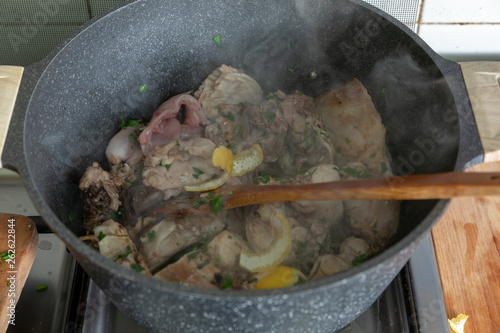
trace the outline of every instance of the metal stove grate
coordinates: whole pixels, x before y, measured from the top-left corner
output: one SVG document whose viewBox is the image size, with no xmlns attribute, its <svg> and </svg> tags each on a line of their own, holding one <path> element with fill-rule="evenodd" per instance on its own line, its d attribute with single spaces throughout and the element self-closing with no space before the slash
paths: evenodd
<svg viewBox="0 0 500 333">
<path fill-rule="evenodd" d="M 421 10 L 421 6 L 422 0 L 363 0 L 366 2 L 384 11 L 394 17 L 414 31 L 416 31 L 418 18 Z"/>
</svg>

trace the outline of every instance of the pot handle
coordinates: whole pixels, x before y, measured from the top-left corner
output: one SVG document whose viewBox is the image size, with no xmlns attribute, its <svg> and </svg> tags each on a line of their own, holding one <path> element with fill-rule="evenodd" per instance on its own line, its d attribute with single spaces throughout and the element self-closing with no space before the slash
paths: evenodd
<svg viewBox="0 0 500 333">
<path fill-rule="evenodd" d="M 24 69 L 23 67 L 13 66 L 0 66 L 0 157 L 2 156 L 3 150 L 7 136 L 7 134 L 14 107 Z M 3 166 L 0 158 L 0 168 Z"/>
<path fill-rule="evenodd" d="M 465 62 L 460 64 L 477 126 L 484 152 L 484 162 L 500 161 L 500 62 Z"/>
</svg>

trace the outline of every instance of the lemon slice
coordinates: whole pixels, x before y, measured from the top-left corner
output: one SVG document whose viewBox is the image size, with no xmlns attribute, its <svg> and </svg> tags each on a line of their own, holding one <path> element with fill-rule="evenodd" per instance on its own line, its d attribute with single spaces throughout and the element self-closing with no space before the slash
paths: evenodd
<svg viewBox="0 0 500 333">
<path fill-rule="evenodd" d="M 449 324 L 453 331 L 457 333 L 464 333 L 464 327 L 465 323 L 469 316 L 464 314 L 459 314 L 458 316 L 450 320 L 449 318 L 448 320 Z"/>
<path fill-rule="evenodd" d="M 207 191 L 215 189 L 221 186 L 232 176 L 241 176 L 250 171 L 253 170 L 261 164 L 263 160 L 263 154 L 262 150 L 258 144 L 255 144 L 248 149 L 238 152 L 233 156 L 232 152 L 227 148 L 223 146 L 220 146 L 214 150 L 212 157 L 212 162 L 214 166 L 223 168 L 224 172 L 220 177 L 194 184 L 189 185 L 185 185 L 184 189 L 187 191 Z"/>
<path fill-rule="evenodd" d="M 292 247 L 292 240 L 290 227 L 288 221 L 280 214 L 276 213 L 271 217 L 271 221 L 278 231 L 278 235 L 277 236 L 268 249 L 262 252 L 255 253 L 251 253 L 243 249 L 240 256 L 240 266 L 250 272 L 254 273 L 267 271 L 272 269 L 279 265 L 288 255 L 291 251 Z"/>
<path fill-rule="evenodd" d="M 256 289 L 267 289 L 282 288 L 291 286 L 296 284 L 300 281 L 306 281 L 307 279 L 304 274 L 300 271 L 294 268 L 286 266 L 277 266 L 268 272 L 259 279 L 256 283 L 254 287 Z"/>
<path fill-rule="evenodd" d="M 233 167 L 232 176 L 241 176 L 248 172 L 253 170 L 261 164 L 263 160 L 263 152 L 259 144 L 255 144 L 248 149 L 241 151 L 237 152 L 234 157 L 233 163 Z"/>
<path fill-rule="evenodd" d="M 191 192 L 199 192 L 212 190 L 217 188 L 221 186 L 230 178 L 233 168 L 233 155 L 231 151 L 227 148 L 223 146 L 220 146 L 214 150 L 212 157 L 212 161 L 213 165 L 217 167 L 221 167 L 224 171 L 222 175 L 217 178 L 207 180 L 199 183 L 187 185 L 183 186 L 185 190 Z"/>
<path fill-rule="evenodd" d="M 213 165 L 217 167 L 221 167 L 222 169 L 230 174 L 233 172 L 233 155 L 231 151 L 226 147 L 222 146 L 220 146 L 214 150 L 212 157 L 212 161 Z"/>
</svg>

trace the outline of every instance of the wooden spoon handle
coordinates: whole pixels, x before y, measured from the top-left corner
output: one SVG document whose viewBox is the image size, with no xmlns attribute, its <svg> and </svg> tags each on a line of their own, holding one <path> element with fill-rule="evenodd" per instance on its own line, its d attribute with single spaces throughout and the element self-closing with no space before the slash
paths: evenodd
<svg viewBox="0 0 500 333">
<path fill-rule="evenodd" d="M 310 201 L 333 200 L 357 200 L 368 199 L 393 200 L 437 199 L 467 196 L 500 195 L 500 173 L 471 173 L 452 172 L 436 174 L 401 176 L 340 181 L 314 184 L 286 185 L 245 185 L 231 186 L 219 191 L 223 194 L 225 210 L 247 205 L 268 203 L 282 201 L 300 201 L 305 200 Z"/>
<path fill-rule="evenodd" d="M 279 185 L 246 185 L 224 186 L 206 194 L 194 193 L 188 196 L 167 201 L 149 214 L 156 215 L 161 214 L 196 215 L 203 214 L 222 209 L 229 209 L 244 206 L 277 202 L 296 201 L 360 200 L 406 200 L 439 199 L 468 196 L 500 195 L 500 173 L 473 173 L 452 172 L 446 173 L 387 177 L 339 181 L 313 184 Z M 223 206 L 220 205 L 222 197 Z"/>
</svg>

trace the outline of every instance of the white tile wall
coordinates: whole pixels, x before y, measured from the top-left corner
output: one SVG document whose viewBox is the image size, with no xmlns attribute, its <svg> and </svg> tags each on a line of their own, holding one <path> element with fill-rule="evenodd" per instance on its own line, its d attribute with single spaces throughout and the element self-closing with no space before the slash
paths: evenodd
<svg viewBox="0 0 500 333">
<path fill-rule="evenodd" d="M 459 61 L 476 60 L 491 60 L 500 61 L 500 0 L 422 0 L 422 10 L 417 30 L 419 36 L 423 39 L 438 53 L 447 58 Z"/>
</svg>

